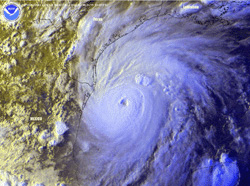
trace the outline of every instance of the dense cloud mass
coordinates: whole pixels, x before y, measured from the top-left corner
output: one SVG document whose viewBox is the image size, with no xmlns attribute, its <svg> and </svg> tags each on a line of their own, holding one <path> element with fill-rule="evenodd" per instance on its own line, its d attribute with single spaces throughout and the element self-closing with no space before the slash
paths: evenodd
<svg viewBox="0 0 250 186">
<path fill-rule="evenodd" d="M 82 108 L 82 115 L 74 149 L 74 160 L 77 164 L 77 181 L 79 185 L 178 185 L 232 185 L 249 183 L 249 146 L 250 142 L 249 109 L 249 29 L 250 7 L 247 2 L 223 2 L 203 1 L 192 3 L 168 2 L 117 2 L 109 3 L 104 7 L 97 7 L 90 10 L 79 23 L 77 52 L 79 56 L 79 64 L 77 68 L 79 80 L 79 104 Z"/>
</svg>

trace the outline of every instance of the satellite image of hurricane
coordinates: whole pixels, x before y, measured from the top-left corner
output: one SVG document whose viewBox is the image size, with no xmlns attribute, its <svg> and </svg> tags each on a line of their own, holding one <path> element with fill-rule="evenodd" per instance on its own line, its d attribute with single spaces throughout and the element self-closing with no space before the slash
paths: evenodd
<svg viewBox="0 0 250 186">
<path fill-rule="evenodd" d="M 77 1 L 32 1 L 0 2 L 1 16 L 0 25 L 0 186 L 250 186 L 250 1 L 223 1 L 217 0 L 181 1 Z"/>
</svg>

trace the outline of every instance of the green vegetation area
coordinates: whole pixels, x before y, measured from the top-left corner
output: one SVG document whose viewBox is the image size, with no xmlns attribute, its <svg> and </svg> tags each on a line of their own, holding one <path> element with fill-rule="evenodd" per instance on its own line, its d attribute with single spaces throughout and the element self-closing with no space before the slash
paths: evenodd
<svg viewBox="0 0 250 186">
<path fill-rule="evenodd" d="M 40 136 L 46 131 L 52 133 L 56 121 L 66 121 L 77 112 L 79 113 L 80 109 L 77 104 L 75 93 L 77 84 L 69 75 L 72 69 L 71 67 L 78 59 L 71 59 L 70 62 L 65 62 L 72 43 L 76 38 L 75 29 L 77 25 L 71 19 L 63 20 L 60 25 L 53 25 L 50 20 L 41 20 L 38 15 L 46 10 L 46 6 L 33 6 L 35 7 L 26 6 L 27 3 L 40 3 L 33 1 L 22 1 L 21 7 L 23 12 L 20 19 L 15 23 L 10 23 L 1 19 L 0 28 L 0 130 L 0 169 L 7 171 L 14 175 L 24 175 L 23 179 L 36 180 L 43 179 L 42 175 L 52 174 L 47 178 L 48 182 L 55 183 L 58 173 L 54 172 L 55 162 L 55 155 L 58 150 L 56 146 L 49 146 L 48 141 Z M 36 25 L 43 24 L 48 24 L 48 26 L 42 29 L 34 27 L 34 22 Z M 30 117 L 42 117 L 42 121 L 31 121 Z M 0 0 L 0 6 L 2 10 L 4 2 Z"/>
</svg>

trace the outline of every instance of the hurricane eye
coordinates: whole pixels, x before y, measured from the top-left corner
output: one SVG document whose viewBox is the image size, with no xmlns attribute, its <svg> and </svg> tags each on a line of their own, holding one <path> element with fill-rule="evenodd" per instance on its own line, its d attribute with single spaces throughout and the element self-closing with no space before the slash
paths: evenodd
<svg viewBox="0 0 250 186">
<path fill-rule="evenodd" d="M 129 104 L 129 100 L 127 98 L 123 98 L 120 100 L 120 104 L 123 106 L 128 106 Z"/>
</svg>

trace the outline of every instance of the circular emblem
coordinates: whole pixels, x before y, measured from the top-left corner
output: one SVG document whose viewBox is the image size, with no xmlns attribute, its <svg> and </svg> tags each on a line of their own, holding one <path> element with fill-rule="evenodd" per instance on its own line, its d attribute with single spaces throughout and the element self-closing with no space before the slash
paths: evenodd
<svg viewBox="0 0 250 186">
<path fill-rule="evenodd" d="M 11 21 L 15 21 L 19 18 L 21 13 L 21 9 L 18 5 L 14 3 L 10 3 L 10 4 L 5 5 L 3 10 L 3 14 L 6 20 Z"/>
</svg>

